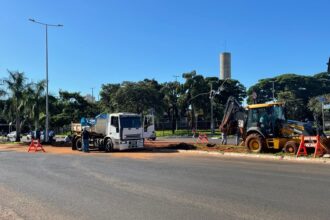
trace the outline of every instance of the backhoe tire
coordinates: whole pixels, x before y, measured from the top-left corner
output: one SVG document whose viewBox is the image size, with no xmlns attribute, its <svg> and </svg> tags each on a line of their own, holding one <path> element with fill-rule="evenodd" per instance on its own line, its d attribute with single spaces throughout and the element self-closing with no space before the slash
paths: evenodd
<svg viewBox="0 0 330 220">
<path fill-rule="evenodd" d="M 254 153 L 258 153 L 262 152 L 263 149 L 265 145 L 265 143 L 264 139 L 260 134 L 256 133 L 252 133 L 246 138 L 245 145 L 248 149 L 250 152 Z"/>
<path fill-rule="evenodd" d="M 77 138 L 75 142 L 76 150 L 81 151 L 82 151 L 82 140 L 79 136 L 79 138 Z"/>
<path fill-rule="evenodd" d="M 298 147 L 297 143 L 293 141 L 290 141 L 286 142 L 286 143 L 284 147 L 284 152 L 289 154 L 294 155 L 297 153 Z"/>
</svg>

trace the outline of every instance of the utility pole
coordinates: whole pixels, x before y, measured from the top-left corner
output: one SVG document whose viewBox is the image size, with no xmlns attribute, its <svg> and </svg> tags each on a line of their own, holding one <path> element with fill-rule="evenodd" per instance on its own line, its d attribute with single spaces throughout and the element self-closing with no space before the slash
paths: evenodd
<svg viewBox="0 0 330 220">
<path fill-rule="evenodd" d="M 214 134 L 214 124 L 213 109 L 213 105 L 214 95 L 211 94 L 210 96 L 211 108 L 211 124 L 210 129 L 211 127 L 211 133 Z M 213 85 L 211 81 L 211 93 L 213 90 Z"/>
<path fill-rule="evenodd" d="M 92 102 L 94 102 L 94 98 L 93 91 L 94 87 L 91 88 L 92 92 Z"/>
<path fill-rule="evenodd" d="M 49 127 L 49 103 L 48 96 L 49 88 L 48 83 L 49 85 L 48 74 L 48 27 L 63 27 L 63 25 L 61 24 L 53 25 L 55 24 L 49 24 L 37 21 L 33 19 L 29 19 L 29 21 L 41 25 L 45 27 L 46 47 L 46 114 L 45 127 L 45 131 L 44 135 L 45 139 L 45 142 L 48 142 L 49 138 L 49 131 L 48 133 Z"/>
<path fill-rule="evenodd" d="M 321 105 L 322 109 L 322 124 L 323 134 L 325 131 L 325 125 L 324 112 L 324 102 L 320 103 L 323 105 Z"/>
<path fill-rule="evenodd" d="M 180 76 L 178 75 L 173 75 L 174 79 L 175 77 L 175 82 L 179 81 L 176 79 Z"/>
<path fill-rule="evenodd" d="M 275 81 L 272 81 L 272 86 L 273 86 L 272 90 L 273 96 L 273 102 L 275 102 L 275 90 L 274 85 Z"/>
</svg>

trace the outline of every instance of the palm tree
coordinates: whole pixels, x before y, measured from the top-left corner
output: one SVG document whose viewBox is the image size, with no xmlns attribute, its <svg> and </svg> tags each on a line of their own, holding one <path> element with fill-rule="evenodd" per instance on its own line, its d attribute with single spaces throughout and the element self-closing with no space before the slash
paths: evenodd
<svg viewBox="0 0 330 220">
<path fill-rule="evenodd" d="M 191 124 L 192 128 L 195 127 L 195 109 L 194 100 L 191 100 L 191 98 L 193 98 L 194 79 L 194 78 L 197 74 L 196 71 L 192 71 L 188 73 L 183 73 L 182 76 L 186 81 L 185 82 L 183 85 L 185 96 L 183 96 L 184 102 L 185 104 L 186 102 L 187 112 L 188 110 L 189 105 L 191 105 Z"/>
<path fill-rule="evenodd" d="M 10 92 L 11 98 L 10 96 L 12 107 L 14 108 L 16 121 L 16 141 L 18 142 L 20 141 L 21 119 L 22 110 L 24 109 L 24 97 L 26 90 L 26 85 L 25 83 L 26 79 L 23 72 L 13 71 L 9 71 L 8 69 L 9 77 L 9 78 L 5 80 L 4 81 L 7 86 L 7 87 Z"/>
<path fill-rule="evenodd" d="M 30 87 L 29 85 L 28 89 L 27 106 L 29 107 L 27 112 L 33 120 L 34 124 L 34 128 L 37 129 L 39 128 L 39 122 L 41 109 L 43 97 L 43 95 L 45 88 L 45 80 L 43 80 L 36 83 L 33 83 Z"/>
</svg>

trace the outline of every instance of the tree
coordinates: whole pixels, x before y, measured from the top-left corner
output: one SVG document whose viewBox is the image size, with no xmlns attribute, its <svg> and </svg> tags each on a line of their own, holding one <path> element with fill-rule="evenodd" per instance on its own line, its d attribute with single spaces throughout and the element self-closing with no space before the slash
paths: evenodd
<svg viewBox="0 0 330 220">
<path fill-rule="evenodd" d="M 274 81 L 275 93 L 275 98 L 279 100 L 279 96 L 281 93 L 281 100 L 291 102 L 290 106 L 296 105 L 302 112 L 289 115 L 292 119 L 299 120 L 307 118 L 312 118 L 313 113 L 306 107 L 310 98 L 324 94 L 330 93 L 329 82 L 330 84 L 330 76 L 325 73 L 320 73 L 313 76 L 305 76 L 294 74 L 283 74 L 273 78 L 263 79 L 256 84 L 249 88 L 248 93 L 249 94 L 248 103 L 252 103 L 252 99 L 251 96 L 252 92 L 256 92 L 258 97 L 257 99 L 258 103 L 263 103 L 272 100 L 272 87 Z M 293 107 L 289 107 L 290 111 L 294 111 Z"/>
<path fill-rule="evenodd" d="M 194 117 L 196 112 L 203 115 L 204 119 L 205 118 L 211 119 L 211 104 L 210 100 L 211 84 L 212 86 L 212 90 L 218 91 L 219 87 L 223 87 L 219 95 L 214 96 L 213 101 L 214 118 L 221 118 L 223 114 L 224 106 L 226 103 L 229 96 L 234 96 L 237 100 L 242 101 L 246 97 L 246 93 L 245 88 L 239 81 L 230 79 L 224 80 L 220 80 L 216 77 L 209 77 L 205 78 L 201 75 L 197 75 L 196 71 L 191 71 L 193 72 L 183 74 L 183 76 L 186 80 L 183 86 L 183 91 L 182 95 L 179 100 L 180 106 L 185 107 L 188 112 L 190 104 L 191 108 L 191 122 L 192 126 L 195 126 L 196 122 Z"/>
<path fill-rule="evenodd" d="M 287 118 L 289 119 L 293 119 L 301 121 L 304 121 L 307 117 L 305 105 L 304 107 L 304 101 L 301 99 L 296 97 L 296 96 L 293 92 L 289 91 L 282 91 L 278 93 L 278 101 L 282 101 L 285 102 L 286 114 Z"/>
<path fill-rule="evenodd" d="M 185 82 L 183 85 L 183 95 L 181 96 L 179 101 L 182 108 L 185 108 L 186 112 L 189 112 L 189 107 L 191 107 L 191 116 L 190 114 L 191 120 L 191 127 L 196 127 L 196 121 L 195 117 L 198 109 L 203 109 L 203 105 L 205 105 L 205 99 L 201 98 L 196 98 L 202 94 L 206 94 L 209 92 L 205 81 L 203 76 L 197 74 L 195 70 L 187 73 L 183 73 L 182 76 L 185 80 Z M 188 113 L 187 116 L 189 115 Z"/>
<path fill-rule="evenodd" d="M 59 94 L 59 98 L 55 104 L 54 108 L 56 109 L 57 113 L 52 118 L 54 125 L 59 126 L 67 125 L 71 123 L 71 122 L 75 122 L 79 121 L 83 117 L 90 118 L 94 117 L 100 113 L 100 109 L 98 107 L 97 103 L 89 102 L 82 96 L 78 92 L 74 92 L 60 91 Z"/>
<path fill-rule="evenodd" d="M 178 82 L 167 82 L 163 84 L 162 83 L 162 88 L 160 91 L 163 95 L 163 103 L 171 122 L 172 128 L 172 133 L 174 134 L 175 129 L 176 129 L 178 117 L 178 98 L 180 95 L 180 83 Z"/>
<path fill-rule="evenodd" d="M 240 102 L 242 102 L 246 96 L 246 89 L 239 81 L 234 79 L 220 80 L 216 78 L 207 78 L 205 79 L 209 86 L 212 81 L 212 89 L 216 91 L 221 90 L 220 93 L 214 96 L 213 110 L 214 114 L 214 118 L 220 120 L 222 119 L 225 106 L 229 97 L 231 96 L 233 97 Z M 207 102 L 206 106 L 209 113 L 210 106 L 210 102 Z M 211 87 L 208 88 L 211 90 Z"/>
<path fill-rule="evenodd" d="M 11 103 L 12 105 L 15 110 L 16 132 L 16 141 L 18 142 L 20 141 L 21 127 L 21 119 L 22 115 L 21 115 L 24 108 L 24 100 L 26 93 L 26 85 L 25 83 L 26 79 L 23 72 L 13 71 L 9 71 L 8 69 L 9 77 L 9 78 L 4 80 L 5 84 L 6 84 L 11 96 Z"/>
<path fill-rule="evenodd" d="M 39 128 L 40 113 L 44 102 L 43 101 L 44 92 L 45 88 L 45 80 L 43 80 L 36 83 L 34 83 L 29 87 L 28 88 L 28 105 L 31 110 L 29 113 L 34 123 L 34 126 L 35 130 Z"/>
<path fill-rule="evenodd" d="M 121 86 L 116 93 L 113 98 L 114 103 L 117 111 L 127 111 L 137 113 L 147 113 L 149 109 L 153 109 L 157 112 L 160 112 L 162 109 L 162 99 L 160 91 L 160 86 L 155 80 L 151 80 L 145 79 L 144 81 L 140 81 L 136 83 L 132 82 L 123 82 Z"/>
<path fill-rule="evenodd" d="M 2 89 L 0 89 L 0 97 L 7 95 L 6 94 L 6 92 Z"/>
<path fill-rule="evenodd" d="M 106 112 L 112 112 L 116 111 L 117 107 L 115 101 L 115 97 L 117 92 L 120 88 L 120 84 L 103 84 L 100 93 L 101 98 L 100 101 L 100 105 L 102 110 Z"/>
</svg>

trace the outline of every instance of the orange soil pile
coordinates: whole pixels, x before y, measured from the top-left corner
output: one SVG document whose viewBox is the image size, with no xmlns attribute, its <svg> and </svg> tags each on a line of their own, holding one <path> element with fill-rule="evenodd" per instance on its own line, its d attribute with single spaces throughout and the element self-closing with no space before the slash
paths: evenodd
<svg viewBox="0 0 330 220">
<path fill-rule="evenodd" d="M 153 155 L 162 154 L 165 152 L 172 153 L 176 153 L 180 150 L 199 150 L 219 152 L 232 152 L 243 153 L 247 152 L 246 148 L 241 146 L 218 145 L 204 144 L 198 144 L 177 142 L 155 141 L 145 141 L 145 148 L 140 150 L 128 151 L 119 152 L 111 153 L 112 156 L 119 157 L 133 157 L 142 159 L 146 159 Z M 62 145 L 61 146 L 43 145 L 43 147 L 47 153 L 56 154 L 81 154 L 86 155 L 81 152 L 72 150 L 70 145 Z M 28 152 L 29 144 L 16 144 L 0 144 L 0 152 L 3 151 Z M 95 150 L 91 150 L 91 154 L 97 154 L 104 155 L 104 152 Z"/>
</svg>

